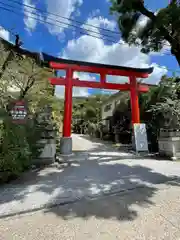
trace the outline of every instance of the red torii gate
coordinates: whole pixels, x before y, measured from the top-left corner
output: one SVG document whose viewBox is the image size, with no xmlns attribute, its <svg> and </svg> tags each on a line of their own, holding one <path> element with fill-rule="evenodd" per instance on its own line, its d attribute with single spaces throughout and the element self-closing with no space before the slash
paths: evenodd
<svg viewBox="0 0 180 240">
<path fill-rule="evenodd" d="M 55 77 L 50 79 L 52 85 L 60 85 L 65 86 L 64 112 L 63 131 L 63 136 L 61 140 L 61 154 L 71 154 L 72 150 L 71 128 L 72 116 L 72 93 L 73 87 L 78 87 L 97 88 L 113 90 L 130 91 L 131 102 L 132 120 L 132 124 L 140 123 L 139 103 L 138 98 L 138 92 L 148 92 L 149 88 L 148 84 L 141 84 L 137 83 L 136 78 L 146 78 L 153 72 L 153 68 L 142 69 L 126 67 L 110 65 L 85 62 L 80 61 L 76 61 L 58 58 L 52 57 L 46 54 L 43 54 L 44 61 L 48 62 L 51 68 L 55 70 L 66 70 L 66 77 Z M 94 81 L 88 81 L 80 80 L 77 78 L 73 78 L 73 72 L 84 72 L 95 73 L 100 75 L 100 82 Z M 129 77 L 129 83 L 122 84 L 112 83 L 107 82 L 106 79 L 107 75 L 121 76 L 125 76 Z"/>
</svg>

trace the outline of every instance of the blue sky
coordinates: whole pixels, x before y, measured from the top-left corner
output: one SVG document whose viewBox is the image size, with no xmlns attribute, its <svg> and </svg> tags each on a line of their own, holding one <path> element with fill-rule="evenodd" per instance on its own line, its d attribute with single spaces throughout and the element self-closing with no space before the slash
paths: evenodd
<svg viewBox="0 0 180 240">
<path fill-rule="evenodd" d="M 115 17 L 109 14 L 109 4 L 108 0 L 98 0 L 94 1 L 82 0 L 43 0 L 14 0 L 20 3 L 20 5 L 13 3 L 12 0 L 0 0 L 7 6 L 0 4 L 0 25 L 5 29 L 11 30 L 11 33 L 7 33 L 5 30 L 1 30 L 1 35 L 13 42 L 14 38 L 13 33 L 19 33 L 24 47 L 33 51 L 42 51 L 57 56 L 73 59 L 111 64 L 123 65 L 137 67 L 147 67 L 152 64 L 155 68 L 154 72 L 151 77 L 146 81 L 149 83 L 154 83 L 158 82 L 161 76 L 166 73 L 170 75 L 173 73 L 162 68 L 165 66 L 169 69 L 178 69 L 178 65 L 175 58 L 171 56 L 168 47 L 162 54 L 151 54 L 150 56 L 146 56 L 139 51 L 141 50 L 134 47 L 130 48 L 125 44 L 122 41 L 119 34 L 113 34 L 112 32 L 99 30 L 99 27 L 118 32 L 118 29 Z M 169 0 L 154 0 L 148 1 L 146 0 L 145 3 L 148 8 L 154 11 L 166 6 Z M 74 95 L 86 95 L 95 91 L 85 89 L 74 89 Z M 58 17 L 51 15 L 44 15 L 32 9 L 34 7 L 39 8 L 45 11 L 56 14 L 62 17 Z M 95 76 L 88 74 L 79 74 L 78 77 L 85 79 L 91 79 Z M 102 34 L 108 35 L 113 41 L 113 42 L 102 40 Z M 108 81 L 126 81 L 127 79 L 113 78 L 115 79 L 109 78 Z M 76 25 L 82 28 L 86 28 L 83 31 L 66 25 Z M 63 89 L 58 87 L 57 92 L 59 95 L 63 95 Z M 1 7 L 9 8 L 10 12 L 2 10 Z M 69 21 L 66 19 L 60 18 L 63 17 L 74 19 L 74 21 Z M 97 28 L 88 27 L 83 23 L 95 26 Z M 32 7 L 32 8 L 25 7 L 21 4 L 26 4 Z M 10 10 L 14 11 L 19 14 L 13 14 Z M 85 34 L 90 34 L 95 36 L 93 37 Z M 83 22 L 78 24 L 76 21 Z M 37 18 L 37 20 L 31 18 L 33 17 Z M 65 21 L 65 25 L 61 23 Z M 47 24 L 48 21 L 52 24 Z"/>
</svg>

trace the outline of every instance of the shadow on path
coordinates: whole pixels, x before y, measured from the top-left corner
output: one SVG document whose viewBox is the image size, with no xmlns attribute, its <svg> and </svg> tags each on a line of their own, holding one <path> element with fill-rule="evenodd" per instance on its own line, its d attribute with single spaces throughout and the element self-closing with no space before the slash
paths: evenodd
<svg viewBox="0 0 180 240">
<path fill-rule="evenodd" d="M 64 219 L 78 217 L 85 218 L 95 216 L 98 218 L 116 218 L 122 221 L 135 219 L 138 215 L 138 210 L 134 208 L 134 205 L 144 208 L 154 204 L 151 199 L 158 190 L 158 185 L 162 183 L 179 186 L 180 166 L 178 163 L 168 162 L 163 162 L 148 160 L 124 160 L 120 160 L 120 156 L 114 151 L 103 153 L 104 148 L 98 147 L 89 152 L 76 151 L 68 160 L 71 164 L 68 166 L 51 167 L 25 174 L 20 180 L 5 186 L 0 189 L 0 212 L 3 216 L 3 208 L 13 212 L 27 212 L 33 210 L 40 209 L 41 207 L 59 205 L 75 201 L 76 203 L 67 205 L 66 207 L 60 208 L 53 207 L 43 210 L 46 212 L 51 212 Z M 126 197 L 122 197 L 122 194 L 127 194 Z"/>
</svg>

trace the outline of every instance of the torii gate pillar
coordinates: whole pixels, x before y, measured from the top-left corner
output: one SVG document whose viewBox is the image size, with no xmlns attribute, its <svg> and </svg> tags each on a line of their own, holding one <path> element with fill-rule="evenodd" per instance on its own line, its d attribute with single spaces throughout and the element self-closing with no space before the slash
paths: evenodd
<svg viewBox="0 0 180 240">
<path fill-rule="evenodd" d="M 72 83 L 73 72 L 71 69 L 67 69 L 66 72 L 66 83 L 65 88 L 64 107 L 64 111 L 63 130 L 63 135 L 60 141 L 60 152 L 65 155 L 68 155 L 72 153 L 72 142 L 71 131 L 72 113 L 72 92 L 73 88 Z"/>
<path fill-rule="evenodd" d="M 139 123 L 140 123 L 140 118 L 139 101 L 138 93 L 137 82 L 136 77 L 132 76 L 130 78 L 129 76 L 130 84 L 130 91 L 131 107 L 131 112 L 132 120 L 132 124 Z"/>
</svg>

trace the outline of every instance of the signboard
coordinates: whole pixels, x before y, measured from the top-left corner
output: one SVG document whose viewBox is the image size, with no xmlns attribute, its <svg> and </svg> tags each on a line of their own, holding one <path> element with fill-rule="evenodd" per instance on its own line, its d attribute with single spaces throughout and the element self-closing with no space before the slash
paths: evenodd
<svg viewBox="0 0 180 240">
<path fill-rule="evenodd" d="M 146 125 L 144 124 L 134 124 L 134 131 L 135 141 L 136 151 L 141 152 L 147 152 L 148 150 L 148 142 L 147 138 Z"/>
<path fill-rule="evenodd" d="M 26 123 L 26 121 L 28 114 L 28 110 L 26 102 L 23 100 L 18 100 L 11 102 L 8 107 L 9 112 L 12 119 L 12 122 L 18 124 L 22 124 Z"/>
</svg>

